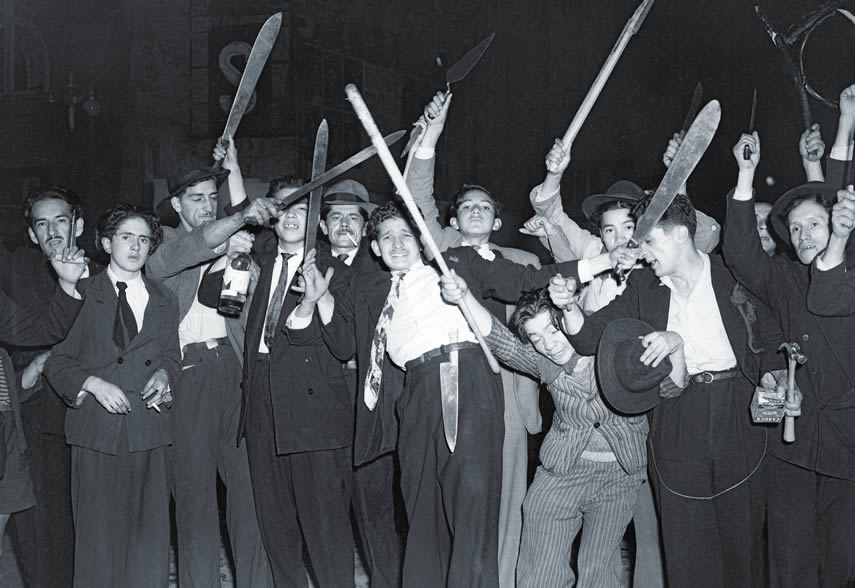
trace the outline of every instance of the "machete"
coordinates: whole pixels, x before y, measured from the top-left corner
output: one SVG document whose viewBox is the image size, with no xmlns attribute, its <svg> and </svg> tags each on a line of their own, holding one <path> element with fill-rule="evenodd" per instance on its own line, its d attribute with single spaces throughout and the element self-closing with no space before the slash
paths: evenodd
<svg viewBox="0 0 855 588">
<path fill-rule="evenodd" d="M 695 88 L 689 110 L 688 110 L 687 115 L 681 128 L 681 136 L 684 136 L 695 119 L 700 108 L 703 95 L 703 89 L 702 85 L 699 81 Z"/>
<path fill-rule="evenodd" d="M 323 186 L 319 186 L 310 192 L 307 217 L 306 234 L 304 242 L 304 256 L 315 248 L 317 232 L 320 216 L 321 203 L 323 192 Z M 316 135 L 312 166 L 312 180 L 316 180 L 325 170 L 328 147 L 328 125 L 325 118 L 319 125 Z"/>
<path fill-rule="evenodd" d="M 751 111 L 749 127 L 748 134 L 753 134 L 755 125 L 755 118 L 757 99 L 757 93 L 756 88 L 754 90 Z M 751 159 L 752 151 L 751 147 L 745 144 L 743 152 L 743 159 L 747 161 Z"/>
<path fill-rule="evenodd" d="M 277 12 L 264 23 L 255 40 L 245 67 L 226 122 L 225 128 L 218 142 L 221 146 L 225 147 L 225 138 L 233 137 L 250 101 L 256 85 L 270 54 L 279 32 L 282 20 L 282 12 Z"/>
<path fill-rule="evenodd" d="M 444 101 L 450 92 L 451 84 L 463 80 L 479 61 L 495 37 L 495 33 L 493 33 L 480 42 L 470 50 L 447 70 L 446 75 L 446 91 L 443 100 Z M 418 141 L 423 131 L 423 127 L 417 122 L 416 127 L 412 130 L 410 138 L 401 153 L 401 157 L 407 154 Z M 424 122 L 421 117 L 419 121 Z"/>
<path fill-rule="evenodd" d="M 275 204 L 280 211 L 284 210 L 292 203 L 309 193 L 313 190 L 326 184 L 340 175 L 348 171 L 357 165 L 369 159 L 377 154 L 377 149 L 372 145 L 353 155 L 346 160 L 330 169 L 308 183 L 281 199 L 276 200 Z M 384 141 L 387 146 L 394 144 L 398 141 L 406 134 L 406 130 L 400 130 L 384 137 Z"/>
<path fill-rule="evenodd" d="M 637 220 L 633 235 L 628 244 L 627 248 L 638 248 L 659 221 L 676 196 L 677 192 L 687 180 L 709 146 L 715 134 L 721 118 L 721 109 L 718 100 L 712 100 L 702 109 L 689 129 L 673 160 L 643 213 Z M 626 273 L 619 269 L 616 274 L 620 281 Z"/>
</svg>

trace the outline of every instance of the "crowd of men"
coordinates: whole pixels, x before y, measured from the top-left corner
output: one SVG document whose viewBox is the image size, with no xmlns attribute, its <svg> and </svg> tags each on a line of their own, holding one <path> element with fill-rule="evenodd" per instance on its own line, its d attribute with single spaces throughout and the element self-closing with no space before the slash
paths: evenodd
<svg viewBox="0 0 855 588">
<path fill-rule="evenodd" d="M 563 210 L 561 185 L 572 147 L 557 139 L 546 157 L 546 178 L 529 193 L 535 214 L 519 231 L 539 237 L 554 261 L 542 267 L 536 254 L 492 242 L 502 224 L 500 200 L 487 187 L 465 183 L 451 201 L 448 226 L 443 226 L 433 192 L 436 149 L 450 106 L 450 96 L 440 92 L 424 107 L 424 128 L 406 167 L 406 180 L 430 234 L 420 234 L 402 202 L 371 203 L 366 187 L 349 178 L 325 186 L 318 245 L 306 251 L 310 197 L 282 204 L 306 182 L 292 175 L 271 180 L 266 196 L 249 200 L 231 138 L 213 149 L 220 166 L 189 169 L 150 210 L 119 203 L 99 215 L 94 242 L 110 261 L 102 268 L 75 245 L 84 230 L 83 202 L 72 190 L 55 186 L 32 193 L 23 204 L 23 218 L 33 246 L 0 253 L 0 508 L 0 536 L 11 514 L 15 550 L 28 587 L 167 586 L 173 500 L 178 586 L 218 587 L 220 531 L 217 479 L 225 486 L 225 522 L 238 587 L 354 586 L 354 553 L 358 553 L 374 587 L 487 587 L 622 586 L 621 544 L 631 521 L 634 531 L 633 586 L 643 587 L 855 586 L 855 386 L 855 282 L 846 251 L 855 222 L 853 175 L 855 84 L 841 91 L 838 130 L 828 158 L 818 125 L 805 130 L 798 143 L 808 180 L 769 203 L 755 202 L 752 182 L 762 152 L 758 132 L 743 134 L 734 145 L 735 187 L 727 196 L 726 227 L 694 207 L 684 185 L 647 237 L 631 244 L 637 220 L 651 203 L 653 193 L 624 178 L 581 202 L 587 229 Z M 243 253 L 251 256 L 249 296 L 238 317 L 217 310 L 227 266 Z M 549 392 L 555 409 L 532 483 L 528 478 L 528 438 L 541 430 L 540 391 Z M 808 358 L 792 377 L 782 343 Z M 441 273 L 424 241 L 435 241 L 450 271 Z M 667 167 L 678 152 L 684 135 L 675 134 L 663 155 Z M 756 418 L 759 406 L 776 407 L 780 424 Z M 781 430 L 794 423 L 795 441 L 785 440 Z M 230 202 L 217 203 L 224 181 Z M 495 370 L 485 347 L 503 364 Z"/>
</svg>

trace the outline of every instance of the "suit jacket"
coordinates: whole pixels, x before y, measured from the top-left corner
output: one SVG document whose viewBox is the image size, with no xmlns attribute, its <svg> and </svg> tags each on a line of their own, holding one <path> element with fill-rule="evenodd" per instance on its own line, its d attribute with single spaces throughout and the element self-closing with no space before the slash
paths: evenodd
<svg viewBox="0 0 855 588">
<path fill-rule="evenodd" d="M 353 398 L 348 388 L 341 364 L 328 350 L 317 327 L 298 331 L 286 330 L 287 319 L 298 303 L 300 295 L 289 289 L 283 304 L 269 358 L 269 373 L 275 432 L 276 451 L 279 455 L 308 451 L 314 451 L 350 447 L 353 437 Z M 268 231 L 256 237 L 256 260 L 262 270 L 249 307 L 247 322 L 242 404 L 238 443 L 246 433 L 247 410 L 251 404 L 249 396 L 255 392 L 256 385 L 252 380 L 253 366 L 258 359 L 258 347 L 263 333 L 272 283 L 272 270 L 279 251 L 274 233 Z M 344 264 L 319 251 L 317 263 L 322 272 L 332 265 L 337 276 L 343 272 Z"/>
<path fill-rule="evenodd" d="M 797 442 L 784 445 L 777 434 L 770 450 L 783 460 L 823 474 L 855 480 L 855 428 L 851 425 L 855 419 L 855 341 L 851 332 L 855 325 L 850 318 L 819 316 L 808 309 L 810 267 L 780 256 L 768 257 L 761 249 L 753 212 L 753 200 L 738 202 L 729 197 L 723 253 L 735 276 L 772 309 L 784 333 L 783 341 L 796 342 L 808 358 L 807 363 L 796 370 L 796 380 L 803 395 L 801 414 L 795 421 Z M 779 353 L 776 368 L 786 369 L 786 357 Z M 838 268 L 837 275 L 841 275 L 844 268 Z M 826 302 L 833 304 L 834 298 L 829 298 Z"/>
<path fill-rule="evenodd" d="M 59 287 L 55 285 L 55 292 L 45 310 L 40 312 L 18 304 L 7 295 L 4 291 L 0 290 L 0 343 L 27 346 L 41 346 L 53 344 L 62 339 L 71 327 L 83 304 L 83 300 L 77 300 L 69 296 Z M 23 452 L 27 446 L 22 425 L 20 412 L 19 380 L 16 376 L 11 358 L 5 348 L 0 348 L 0 361 L 2 361 L 8 387 L 11 407 L 14 415 L 19 449 Z"/>
<path fill-rule="evenodd" d="M 19 247 L 13 252 L 0 251 L 0 283 L 10 298 L 20 305 L 34 311 L 43 312 L 47 309 L 57 288 L 57 277 L 48 259 L 39 248 L 31 246 Z M 42 375 L 29 390 L 18 389 L 21 405 L 21 419 L 31 427 L 45 434 L 64 437 L 64 420 L 67 406 Z M 13 365 L 18 374 L 39 354 L 50 349 L 50 346 L 26 347 L 16 346 L 10 350 Z M 89 267 L 90 277 L 103 270 L 102 265 L 90 261 Z"/>
<path fill-rule="evenodd" d="M 179 307 L 179 324 L 187 314 L 197 294 L 203 264 L 214 261 L 221 255 L 214 252 L 205 242 L 202 230 L 188 231 L 180 224 L 177 228 L 163 227 L 164 241 L 147 262 L 146 275 L 153 279 L 160 280 L 177 296 Z M 239 361 L 243 362 L 244 334 L 244 327 L 240 317 L 224 317 L 227 335 Z"/>
<path fill-rule="evenodd" d="M 181 363 L 178 342 L 178 306 L 176 298 L 164 285 L 143 277 L 149 298 L 145 311 L 142 329 L 123 351 L 111 339 L 118 298 L 106 272 L 80 282 L 79 286 L 85 297 L 83 308 L 65 340 L 55 347 L 45 367 L 45 374 L 52 385 L 72 408 L 67 411 L 65 429 L 68 444 L 116 455 L 119 443 L 128 443 L 128 451 L 143 451 L 172 444 L 171 420 L 167 404 L 161 406 L 161 412 L 146 408 L 140 394 L 150 377 L 159 369 L 165 369 L 175 395 L 175 385 L 180 379 Z M 121 388 L 130 402 L 131 411 L 128 415 L 111 414 L 89 393 L 78 407 L 75 402 L 87 378 L 93 374 Z"/>
<path fill-rule="evenodd" d="M 332 352 L 343 361 L 356 354 L 358 369 L 354 455 L 355 465 L 359 466 L 395 449 L 398 435 L 395 406 L 403 386 L 403 372 L 388 360 L 384 361 L 379 401 L 372 412 L 365 407 L 363 384 L 370 368 L 370 350 L 377 322 L 391 288 L 391 277 L 388 271 L 357 275 L 330 288 L 336 301 L 332 321 L 320 328 L 323 337 Z M 445 260 L 467 283 L 472 292 L 481 299 L 490 298 L 505 302 L 515 302 L 523 291 L 545 286 L 550 278 L 559 272 L 565 274 L 574 267 L 572 263 L 551 265 L 538 269 L 532 266 L 524 266 L 501 258 L 491 261 L 483 260 L 472 247 L 460 247 L 446 251 Z"/>
</svg>

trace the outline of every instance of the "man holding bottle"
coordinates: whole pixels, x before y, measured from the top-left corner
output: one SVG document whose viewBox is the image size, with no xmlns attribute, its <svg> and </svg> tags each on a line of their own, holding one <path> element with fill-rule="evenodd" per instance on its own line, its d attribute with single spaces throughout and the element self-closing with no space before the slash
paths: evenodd
<svg viewBox="0 0 855 588">
<path fill-rule="evenodd" d="M 227 149 L 217 146 L 214 157 L 222 161 L 222 169 L 201 167 L 187 172 L 170 185 L 169 195 L 156 206 L 164 224 L 178 221 L 176 229 L 164 226 L 164 242 L 147 263 L 147 276 L 161 281 L 176 294 L 179 302 L 179 337 L 182 354 L 182 371 L 173 411 L 175 433 L 170 455 L 178 537 L 178 583 L 183 587 L 219 585 L 219 523 L 217 497 L 217 474 L 227 488 L 226 515 L 238 586 L 272 586 L 272 576 L 257 521 L 245 445 L 236 447 L 240 408 L 244 329 L 240 313 L 246 291 L 226 293 L 223 309 L 239 316 L 227 316 L 218 311 L 224 282 L 224 271 L 229 265 L 228 285 L 232 291 L 247 276 L 241 264 L 230 262 L 249 253 L 254 238 L 242 228 L 250 222 L 265 223 L 278 214 L 273 203 L 266 199 L 257 199 L 237 213 L 217 219 L 217 197 L 219 184 L 228 176 L 230 201 L 234 207 L 246 199 L 235 148 L 229 139 Z"/>
</svg>

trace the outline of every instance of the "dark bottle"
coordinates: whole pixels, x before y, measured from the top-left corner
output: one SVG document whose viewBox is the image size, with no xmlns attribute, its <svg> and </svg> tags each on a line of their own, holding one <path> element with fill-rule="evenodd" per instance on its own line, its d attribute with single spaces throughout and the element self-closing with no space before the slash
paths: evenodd
<svg viewBox="0 0 855 588">
<path fill-rule="evenodd" d="M 220 295 L 218 309 L 220 313 L 231 316 L 236 316 L 240 315 L 246 301 L 250 278 L 251 257 L 246 253 L 241 253 L 231 259 L 225 269 L 223 277 L 223 284 Z"/>
</svg>

